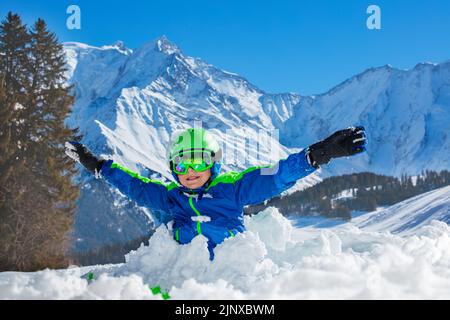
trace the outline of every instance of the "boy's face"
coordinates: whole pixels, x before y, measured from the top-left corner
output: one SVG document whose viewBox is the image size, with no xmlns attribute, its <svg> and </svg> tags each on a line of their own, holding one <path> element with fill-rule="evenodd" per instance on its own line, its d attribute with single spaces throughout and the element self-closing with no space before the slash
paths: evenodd
<svg viewBox="0 0 450 320">
<path fill-rule="evenodd" d="M 195 189 L 199 188 L 205 184 L 209 179 L 211 177 L 211 173 L 210 169 L 201 172 L 197 172 L 195 171 L 191 168 L 189 168 L 187 173 L 185 174 L 179 174 L 177 175 L 181 184 L 186 187 L 190 189 Z"/>
</svg>

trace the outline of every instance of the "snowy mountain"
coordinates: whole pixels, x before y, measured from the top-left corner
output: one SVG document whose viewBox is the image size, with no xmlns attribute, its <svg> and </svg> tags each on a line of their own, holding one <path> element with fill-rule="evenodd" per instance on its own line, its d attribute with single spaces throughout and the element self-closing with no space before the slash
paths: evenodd
<svg viewBox="0 0 450 320">
<path fill-rule="evenodd" d="M 324 94 L 310 97 L 304 97 L 294 109 L 293 116 L 287 120 L 284 127 L 280 129 L 281 142 L 287 146 L 307 145 L 323 136 L 323 132 L 331 132 L 356 123 L 364 125 L 368 132 L 369 148 L 365 155 L 351 161 L 351 166 L 347 160 L 335 161 L 328 169 L 328 174 L 332 175 L 365 171 L 398 176 L 405 173 L 414 175 L 425 169 L 436 170 L 449 169 L 450 162 L 450 60 L 441 64 L 421 63 L 411 70 L 399 70 L 388 65 L 377 68 L 372 68 L 347 80 Z M 295 129 L 298 124 L 302 125 L 301 131 Z M 311 135 L 304 135 L 306 131 Z"/>
<path fill-rule="evenodd" d="M 450 299 L 450 228 L 446 223 L 439 221 L 448 219 L 450 207 L 450 187 L 445 187 L 408 200 L 379 212 L 370 213 L 360 217 L 359 221 L 326 228 L 293 228 L 290 222 L 272 207 L 244 220 L 248 231 L 227 239 L 215 249 L 215 260 L 210 262 L 205 238 L 201 234 L 188 245 L 178 245 L 164 225 L 160 226 L 150 239 L 149 244 L 129 253 L 124 264 L 55 270 L 48 270 L 32 273 L 6 272 L 0 274 L 0 299 L 162 299 L 161 295 L 153 295 L 150 288 L 159 285 L 163 291 L 168 291 L 172 299 L 411 299 Z M 93 281 L 87 281 L 82 275 L 92 271 Z M 397 230 L 402 225 L 402 232 L 392 233 L 387 230 Z M 375 226 L 380 232 L 373 231 Z"/>
<path fill-rule="evenodd" d="M 225 154 L 225 170 L 241 170 L 253 165 L 277 160 L 331 134 L 335 130 L 357 124 L 364 125 L 368 130 L 370 144 L 367 154 L 337 161 L 314 176 L 297 184 L 296 189 L 315 183 L 325 176 L 363 171 L 369 171 L 392 175 L 407 173 L 415 174 L 424 169 L 450 169 L 450 137 L 450 62 L 439 64 L 419 64 L 412 70 L 400 70 L 387 66 L 370 69 L 346 81 L 324 94 L 315 96 L 302 96 L 292 93 L 270 94 L 259 89 L 241 76 L 221 70 L 199 59 L 188 56 L 166 38 L 162 37 L 135 50 L 128 49 L 120 42 L 110 46 L 94 47 L 79 43 L 66 43 L 64 47 L 67 55 L 68 82 L 75 85 L 76 102 L 71 116 L 66 122 L 73 127 L 79 127 L 84 143 L 96 153 L 112 159 L 141 174 L 171 179 L 166 160 L 166 147 L 175 131 L 194 125 L 197 120 L 221 140 Z M 136 221 L 151 213 L 126 203 L 117 196 L 109 196 L 124 205 L 118 210 L 98 198 L 108 196 L 110 191 L 83 175 L 85 184 L 79 204 L 78 225 L 75 236 L 82 242 L 92 233 L 91 221 L 96 218 L 100 224 L 112 226 L 100 236 L 110 242 L 128 239 L 126 227 L 120 233 L 111 232 L 127 222 L 139 231 L 133 231 L 137 238 L 151 226 Z M 276 136 L 270 136 L 256 149 L 254 142 L 263 140 L 263 133 L 279 129 L 279 144 Z M 98 197 L 88 196 L 92 183 L 97 185 Z"/>
</svg>

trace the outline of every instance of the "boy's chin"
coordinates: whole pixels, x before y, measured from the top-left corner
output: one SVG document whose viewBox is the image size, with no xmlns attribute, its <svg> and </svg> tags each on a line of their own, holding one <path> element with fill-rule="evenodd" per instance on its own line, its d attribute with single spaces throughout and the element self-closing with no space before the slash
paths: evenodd
<svg viewBox="0 0 450 320">
<path fill-rule="evenodd" d="M 192 189 L 197 189 L 203 186 L 205 184 L 203 183 L 199 183 L 189 184 L 187 183 L 183 185 L 186 187 Z"/>
</svg>

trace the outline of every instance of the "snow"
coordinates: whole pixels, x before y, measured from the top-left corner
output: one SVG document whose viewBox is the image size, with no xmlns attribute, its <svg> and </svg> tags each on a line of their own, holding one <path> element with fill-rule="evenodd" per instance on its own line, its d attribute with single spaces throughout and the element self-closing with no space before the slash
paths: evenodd
<svg viewBox="0 0 450 320">
<path fill-rule="evenodd" d="M 358 189 L 359 188 L 353 188 L 351 189 L 347 189 L 343 190 L 336 195 L 331 199 L 332 201 L 341 200 L 352 198 L 354 197 L 353 194 L 356 194 Z M 370 188 L 365 188 L 368 190 L 370 190 Z"/>
<path fill-rule="evenodd" d="M 188 245 L 179 245 L 173 240 L 169 226 L 160 226 L 149 240 L 149 244 L 129 253 L 124 264 L 86 267 L 63 270 L 48 270 L 32 273 L 6 272 L 0 274 L 0 299 L 162 299 L 159 295 L 153 296 L 149 288 L 160 284 L 163 291 L 168 290 L 172 299 L 450 299 L 450 227 L 442 221 L 450 217 L 450 186 L 412 198 L 380 211 L 359 216 L 352 222 L 319 227 L 306 226 L 297 228 L 274 208 L 268 208 L 254 216 L 245 218 L 247 231 L 227 239 L 215 249 L 215 259 L 210 262 L 206 239 L 199 235 Z M 91 270 L 96 278 L 91 283 L 80 277 Z M 403 226 L 407 219 L 411 220 L 408 227 L 400 231 L 392 225 Z M 417 216 L 428 215 L 426 222 L 417 223 Z"/>
<path fill-rule="evenodd" d="M 46 270 L 34 273 L 11 273 L 9 272 L 0 274 L 0 298 L 3 299 L 156 299 L 149 292 L 149 288 L 143 283 L 141 278 L 132 275 L 127 277 L 111 277 L 107 275 L 103 275 L 90 284 L 84 279 L 80 278 L 80 269 L 74 268 L 63 272 Z"/>
</svg>

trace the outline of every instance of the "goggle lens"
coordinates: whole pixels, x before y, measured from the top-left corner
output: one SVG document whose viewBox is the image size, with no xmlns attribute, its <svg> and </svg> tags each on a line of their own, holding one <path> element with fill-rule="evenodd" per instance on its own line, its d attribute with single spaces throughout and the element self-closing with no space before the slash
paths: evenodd
<svg viewBox="0 0 450 320">
<path fill-rule="evenodd" d="M 194 171 L 199 172 L 204 171 L 212 167 L 213 163 L 211 157 L 208 153 L 203 153 L 199 157 L 195 155 L 174 157 L 173 162 L 173 169 L 176 174 L 186 174 L 190 166 Z"/>
</svg>

